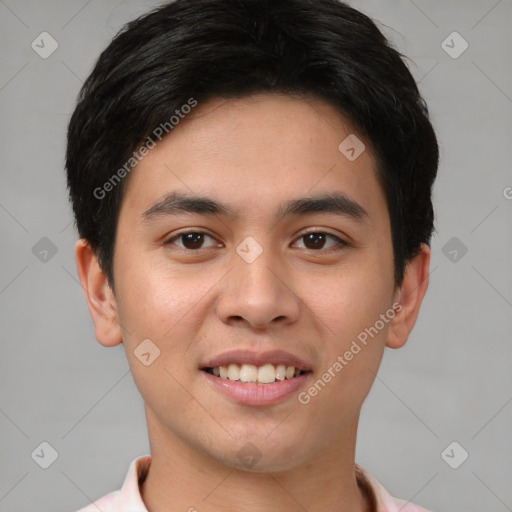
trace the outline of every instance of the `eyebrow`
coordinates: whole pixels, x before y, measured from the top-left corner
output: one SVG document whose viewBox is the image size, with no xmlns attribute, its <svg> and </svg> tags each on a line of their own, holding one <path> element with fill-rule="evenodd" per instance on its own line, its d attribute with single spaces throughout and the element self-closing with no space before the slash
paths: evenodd
<svg viewBox="0 0 512 512">
<path fill-rule="evenodd" d="M 142 214 L 143 223 L 147 223 L 159 217 L 177 215 L 181 213 L 194 213 L 204 215 L 220 215 L 234 220 L 240 216 L 240 212 L 227 205 L 208 197 L 189 195 L 174 191 L 170 193 L 154 204 Z M 281 205 L 276 215 L 278 221 L 287 216 L 304 215 L 315 213 L 330 213 L 354 219 L 360 221 L 366 220 L 369 216 L 367 212 L 361 205 L 342 193 L 331 193 L 321 195 L 304 197 L 287 201 Z"/>
</svg>

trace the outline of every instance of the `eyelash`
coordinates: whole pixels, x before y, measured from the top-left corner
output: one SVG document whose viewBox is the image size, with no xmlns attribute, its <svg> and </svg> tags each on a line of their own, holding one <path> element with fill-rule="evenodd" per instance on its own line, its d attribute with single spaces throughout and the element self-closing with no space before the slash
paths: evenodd
<svg viewBox="0 0 512 512">
<path fill-rule="evenodd" d="M 304 249 L 311 252 L 333 252 L 342 250 L 349 245 L 349 244 L 340 238 L 328 232 L 323 231 L 319 230 L 312 229 L 308 231 L 301 234 L 301 235 L 295 239 L 298 240 L 310 234 L 322 234 L 332 238 L 336 240 L 337 244 L 327 249 Z M 190 234 L 201 235 L 205 235 L 215 240 L 213 236 L 205 232 L 201 231 L 184 231 L 175 235 L 164 242 L 164 246 L 174 245 L 174 240 L 178 239 L 183 236 Z M 194 249 L 190 249 L 183 247 L 176 246 L 182 250 L 188 252 L 197 252 L 205 248 Z"/>
</svg>

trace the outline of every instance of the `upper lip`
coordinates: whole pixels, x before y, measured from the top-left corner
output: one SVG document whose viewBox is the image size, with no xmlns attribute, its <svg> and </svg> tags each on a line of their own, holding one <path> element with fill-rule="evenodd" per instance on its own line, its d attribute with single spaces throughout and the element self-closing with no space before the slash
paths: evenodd
<svg viewBox="0 0 512 512">
<path fill-rule="evenodd" d="M 245 364 L 251 364 L 257 366 L 261 366 L 268 363 L 276 365 L 281 364 L 288 366 L 293 366 L 297 369 L 303 371 L 310 371 L 311 367 L 308 363 L 293 354 L 280 350 L 261 352 L 256 352 L 249 350 L 233 350 L 216 356 L 199 365 L 201 369 L 208 368 L 214 368 L 220 366 L 226 366 L 232 363 L 240 365 Z"/>
</svg>

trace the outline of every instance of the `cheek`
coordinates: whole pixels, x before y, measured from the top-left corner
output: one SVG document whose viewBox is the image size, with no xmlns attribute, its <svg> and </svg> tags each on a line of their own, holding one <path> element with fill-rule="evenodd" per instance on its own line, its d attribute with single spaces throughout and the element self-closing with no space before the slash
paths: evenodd
<svg viewBox="0 0 512 512">
<path fill-rule="evenodd" d="M 195 369 L 194 356 L 190 342 L 196 339 L 191 321 L 198 325 L 193 313 L 194 307 L 205 292 L 185 279 L 176 279 L 157 266 L 137 266 L 135 258 L 125 270 L 119 282 L 119 291 L 123 299 L 118 308 L 119 319 L 123 327 L 123 344 L 133 377 L 140 394 L 152 410 L 156 411 L 167 406 L 170 400 L 175 414 L 182 414 L 190 404 L 190 395 L 183 391 L 183 386 L 187 387 Z M 151 353 L 144 361 L 142 353 Z"/>
<path fill-rule="evenodd" d="M 124 347 L 132 367 L 140 381 L 140 390 L 143 397 L 145 387 L 156 380 L 172 387 L 176 383 L 165 370 L 166 369 L 182 383 L 187 383 L 192 379 L 197 368 L 197 355 L 194 348 L 201 344 L 199 333 L 211 301 L 209 294 L 218 279 L 216 275 L 205 276 L 175 269 L 154 261 L 141 262 L 139 267 L 134 258 L 126 268 L 119 283 L 120 295 L 123 299 L 118 309 L 119 318 L 123 328 Z M 158 358 L 152 363 L 153 371 L 149 377 L 146 368 L 141 366 L 134 353 L 141 342 L 147 339 L 151 340 L 159 350 Z"/>
<path fill-rule="evenodd" d="M 357 263 L 343 267 L 336 271 L 331 269 L 322 276 L 316 276 L 313 288 L 309 283 L 308 294 L 304 296 L 304 300 L 314 313 L 323 331 L 331 338 L 337 340 L 340 348 L 356 338 L 361 331 L 373 325 L 386 310 L 390 307 L 393 289 L 392 272 L 389 268 L 382 266 Z"/>
<path fill-rule="evenodd" d="M 382 318 L 390 308 L 389 288 L 385 286 L 364 286 L 360 279 L 343 279 L 343 284 L 323 295 L 319 294 L 312 298 L 313 302 L 309 304 L 316 317 L 321 319 L 323 336 L 321 342 L 322 361 L 314 380 L 306 391 L 303 402 L 308 401 L 313 417 L 322 418 L 328 410 L 333 420 L 334 430 L 342 428 L 342 424 L 358 412 L 373 383 L 383 355 L 389 324 L 392 316 Z M 324 428 L 331 429 L 329 422 Z"/>
<path fill-rule="evenodd" d="M 132 253 L 128 260 L 128 255 L 121 252 L 118 262 L 119 276 L 119 289 L 122 300 L 119 309 L 121 320 L 127 331 L 136 332 L 140 335 L 151 338 L 160 339 L 185 315 L 201 300 L 201 288 L 193 277 L 185 275 L 181 270 L 177 276 L 177 270 L 168 266 L 162 258 L 151 258 L 144 254 L 138 255 Z"/>
<path fill-rule="evenodd" d="M 367 262 L 360 262 L 345 268 L 339 274 L 337 279 L 324 280 L 324 293 L 318 293 L 311 297 L 310 307 L 321 317 L 325 339 L 323 365 L 317 377 L 320 381 L 310 391 L 318 397 L 311 400 L 313 407 L 318 407 L 317 414 L 321 414 L 323 407 L 333 411 L 333 415 L 339 415 L 339 421 L 343 421 L 347 414 L 355 414 L 370 390 L 382 358 L 391 317 L 382 319 L 392 304 L 393 274 L 388 262 L 376 261 L 371 265 Z"/>
</svg>

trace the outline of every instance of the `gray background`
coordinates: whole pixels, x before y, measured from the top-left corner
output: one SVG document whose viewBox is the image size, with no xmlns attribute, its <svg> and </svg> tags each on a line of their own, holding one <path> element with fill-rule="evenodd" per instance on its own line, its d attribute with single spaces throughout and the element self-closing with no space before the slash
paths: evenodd
<svg viewBox="0 0 512 512">
<path fill-rule="evenodd" d="M 378 20 L 381 28 L 412 61 L 411 68 L 428 103 L 441 145 L 441 163 L 434 196 L 438 230 L 432 244 L 431 284 L 417 325 L 405 349 L 386 352 L 381 370 L 363 410 L 356 461 L 375 475 L 392 494 L 436 511 L 490 512 L 512 510 L 512 258 L 512 199 L 511 147 L 512 143 L 512 0 L 433 1 L 419 0 L 354 0 L 351 4 Z M 130 460 L 149 451 L 142 401 L 133 382 L 122 347 L 105 349 L 95 341 L 93 328 L 78 279 L 72 250 L 76 238 L 66 192 L 64 169 L 65 131 L 79 88 L 99 54 L 122 24 L 158 3 L 146 1 L 0 0 L 0 174 L 1 267 L 0 272 L 1 344 L 0 381 L 0 512 L 73 511 L 122 485 Z M 41 58 L 30 46 L 46 30 L 60 45 L 48 59 Z M 46 471 L 30 456 L 46 440 L 59 455 Z M 470 45 L 458 58 L 452 58 L 441 45 L 456 30 Z M 440 455 L 453 440 L 459 443 L 448 459 L 455 466 L 466 449 L 470 458 L 453 470 Z M 461 49 L 462 40 L 450 38 L 445 44 L 452 53 Z M 47 246 L 50 239 L 58 252 L 41 252 Z"/>
</svg>

